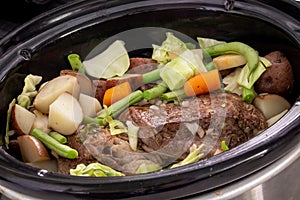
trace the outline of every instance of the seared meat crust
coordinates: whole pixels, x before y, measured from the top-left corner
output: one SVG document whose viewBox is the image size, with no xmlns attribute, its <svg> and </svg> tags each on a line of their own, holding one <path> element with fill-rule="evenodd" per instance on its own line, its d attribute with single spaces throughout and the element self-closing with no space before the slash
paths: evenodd
<svg viewBox="0 0 300 200">
<path fill-rule="evenodd" d="M 187 99 L 179 105 L 172 103 L 168 104 L 140 106 L 131 106 L 119 116 L 119 120 L 125 123 L 128 119 L 135 125 L 139 127 L 138 137 L 140 149 L 133 151 L 130 147 L 126 133 L 116 136 L 112 136 L 107 129 L 103 129 L 98 133 L 89 135 L 82 144 L 75 135 L 69 137 L 69 145 L 79 151 L 79 158 L 73 160 L 58 158 L 59 172 L 68 174 L 70 168 L 75 168 L 77 164 L 81 163 L 88 164 L 92 162 L 100 162 L 126 174 L 135 174 L 141 165 L 158 165 L 162 167 L 168 166 L 183 159 L 189 152 L 191 146 L 199 145 L 203 144 L 204 146 L 200 152 L 204 154 L 205 158 L 213 156 L 217 150 L 221 148 L 221 142 L 224 140 L 229 148 L 233 148 L 238 145 L 245 142 L 266 128 L 267 124 L 265 119 L 261 112 L 252 105 L 243 102 L 239 96 L 231 93 L 216 93 L 208 95 L 202 95 L 198 97 Z"/>
<path fill-rule="evenodd" d="M 160 106 L 145 106 L 141 107 L 135 106 L 129 108 L 127 113 L 123 113 L 120 117 L 121 121 L 131 120 L 135 125 L 140 127 L 139 133 L 139 137 L 142 142 L 142 146 L 144 150 L 150 152 L 159 150 L 164 148 L 168 143 L 172 141 L 177 149 L 185 147 L 182 143 L 189 143 L 204 144 L 204 148 L 202 152 L 208 157 L 214 155 L 215 151 L 221 147 L 221 142 L 224 140 L 229 148 L 233 148 L 240 144 L 245 142 L 266 128 L 267 124 L 265 119 L 261 112 L 252 105 L 243 102 L 238 95 L 230 93 L 217 93 L 208 95 L 202 95 L 198 97 L 185 100 L 181 106 L 173 104 L 168 104 Z M 178 132 L 183 136 L 180 137 L 177 136 Z M 174 154 L 174 151 L 164 153 Z M 175 135 L 177 138 L 174 141 Z M 174 155 L 179 155 L 179 152 Z"/>
</svg>

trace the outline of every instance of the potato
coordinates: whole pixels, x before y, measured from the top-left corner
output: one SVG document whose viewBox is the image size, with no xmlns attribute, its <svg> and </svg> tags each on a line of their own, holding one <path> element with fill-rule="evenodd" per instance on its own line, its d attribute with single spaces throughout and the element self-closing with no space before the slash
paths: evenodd
<svg viewBox="0 0 300 200">
<path fill-rule="evenodd" d="M 227 54 L 223 55 L 213 58 L 213 62 L 214 64 L 219 70 L 223 70 L 232 68 L 244 65 L 248 62 L 247 61 L 244 57 L 244 56 L 237 54 Z"/>
<path fill-rule="evenodd" d="M 266 55 L 265 58 L 269 60 L 272 64 L 271 66 L 266 68 L 266 70 L 255 83 L 255 90 L 259 93 L 270 93 L 274 94 L 285 95 L 290 94 L 294 84 L 294 79 L 293 70 L 291 64 L 287 58 L 282 52 L 278 51 L 274 51 Z"/>
<path fill-rule="evenodd" d="M 94 97 L 89 96 L 81 93 L 79 97 L 79 102 L 82 108 L 84 116 L 85 115 L 91 117 L 95 117 L 97 112 L 99 112 L 102 108 L 100 102 Z"/>
<path fill-rule="evenodd" d="M 33 136 L 29 135 L 22 135 L 24 136 L 19 136 L 17 139 L 20 149 L 22 157 L 24 162 L 38 162 L 48 160 L 50 160 L 50 157 L 47 150 L 40 140 L 39 140 Z"/>
<path fill-rule="evenodd" d="M 278 114 L 279 114 L 285 110 L 290 108 L 291 106 L 289 102 L 284 98 L 283 97 L 276 94 L 261 94 L 256 97 L 253 102 L 254 106 L 256 106 L 264 115 L 267 120 Z"/>
<path fill-rule="evenodd" d="M 34 110 L 33 113 L 34 113 L 36 117 L 32 126 L 32 129 L 37 128 L 38 128 L 47 133 L 51 132 L 50 131 L 50 130 L 48 126 L 48 116 L 37 110 Z"/>
<path fill-rule="evenodd" d="M 76 77 L 68 75 L 64 75 L 66 76 L 60 76 L 55 78 L 51 80 L 39 90 L 37 95 L 34 100 L 33 104 L 36 109 L 46 114 L 50 113 L 49 112 L 49 105 L 56 100 L 56 98 L 60 95 L 65 92 L 72 94 L 75 98 L 79 98 L 80 88 L 79 84 Z"/>
<path fill-rule="evenodd" d="M 62 70 L 60 73 L 60 75 L 70 75 L 76 77 L 80 86 L 80 93 L 86 94 L 90 96 L 94 95 L 93 94 L 93 90 L 92 81 L 85 75 L 79 72 L 73 71 L 74 70 L 69 70 L 65 69 L 67 70 Z"/>
<path fill-rule="evenodd" d="M 33 113 L 21 106 L 17 104 L 15 104 L 12 109 L 12 127 L 15 131 L 17 135 L 20 135 L 29 134 L 33 125 L 34 121 L 36 117 Z"/>
<path fill-rule="evenodd" d="M 83 112 L 81 106 L 79 102 L 75 97 L 70 94 L 66 92 L 60 95 L 51 105 L 50 103 L 49 114 L 48 119 L 49 127 L 58 132 L 64 135 L 70 135 L 74 133 L 77 129 L 81 123 L 83 119 Z"/>
<path fill-rule="evenodd" d="M 278 114 L 272 117 L 267 120 L 268 127 L 272 126 L 274 124 L 283 116 L 289 111 L 287 109 Z"/>
<path fill-rule="evenodd" d="M 109 88 L 106 88 L 106 80 L 97 79 L 96 81 L 96 79 L 92 81 L 93 85 L 95 89 L 95 98 L 98 99 L 99 102 L 103 102 L 103 98 L 106 90 L 107 89 Z"/>
</svg>

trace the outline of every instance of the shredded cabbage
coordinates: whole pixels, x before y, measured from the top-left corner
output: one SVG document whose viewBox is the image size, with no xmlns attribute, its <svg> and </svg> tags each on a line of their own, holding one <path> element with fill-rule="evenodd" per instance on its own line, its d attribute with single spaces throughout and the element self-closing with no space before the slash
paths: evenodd
<svg viewBox="0 0 300 200">
<path fill-rule="evenodd" d="M 207 38 L 201 37 L 197 37 L 197 40 L 199 45 L 202 49 L 218 44 L 225 43 L 227 42 L 216 40 L 217 39 Z"/>
<path fill-rule="evenodd" d="M 233 93 L 235 93 L 239 95 L 242 95 L 242 90 L 241 86 L 237 83 L 237 80 L 242 70 L 241 68 L 236 68 L 233 72 L 223 78 L 223 82 L 226 86 L 225 85 L 224 90 L 229 91 Z"/>
<path fill-rule="evenodd" d="M 174 164 L 170 167 L 171 169 L 174 168 L 188 164 L 189 164 L 199 161 L 204 155 L 205 154 L 201 153 L 200 152 L 203 146 L 203 145 L 202 143 L 199 147 L 189 153 L 189 155 L 183 160 L 175 164 Z"/>
<path fill-rule="evenodd" d="M 102 78 L 106 79 L 111 78 L 115 76 L 123 76 L 128 69 L 130 64 L 129 56 L 126 49 L 125 48 L 125 44 L 122 40 L 117 40 L 109 46 L 106 50 L 94 57 L 88 60 L 84 60 L 82 63 L 86 73 L 91 76 L 95 77 L 96 78 Z"/>
<path fill-rule="evenodd" d="M 153 163 L 142 163 L 137 170 L 137 172 L 135 173 L 140 174 L 147 173 L 157 171 L 161 169 L 161 166 L 157 164 Z"/>
<path fill-rule="evenodd" d="M 167 36 L 166 40 L 162 42 L 161 46 L 156 45 L 152 45 L 153 47 L 152 59 L 156 60 L 159 63 L 167 64 L 165 63 L 167 63 L 180 54 L 184 51 L 188 49 L 185 43 L 176 37 L 175 37 L 173 33 L 169 32 L 167 32 L 166 35 Z"/>
<path fill-rule="evenodd" d="M 137 150 L 138 140 L 138 135 L 139 127 L 134 125 L 132 122 L 133 121 L 126 121 L 126 124 L 128 128 L 128 138 L 131 149 L 135 151 Z"/>
<path fill-rule="evenodd" d="M 98 163 L 92 163 L 87 166 L 81 163 L 82 164 L 78 164 L 75 169 L 70 169 L 70 175 L 77 176 L 82 176 L 99 177 L 118 176 L 125 176 L 124 174 L 113 169 L 105 165 Z"/>
<path fill-rule="evenodd" d="M 28 74 L 24 80 L 25 85 L 24 86 L 21 94 L 17 97 L 17 101 L 19 105 L 27 109 L 31 104 L 32 99 L 37 95 L 36 86 L 37 85 L 41 82 L 42 78 L 43 77 L 39 76 L 30 74 L 29 75 Z"/>
<path fill-rule="evenodd" d="M 250 70 L 247 64 L 244 66 L 240 74 L 237 79 L 237 83 L 241 86 L 246 87 L 244 88 L 250 89 L 252 88 L 254 84 L 265 71 L 267 66 L 268 67 L 272 65 L 272 64 L 270 61 L 263 57 L 259 57 L 259 61 L 260 61 L 256 69 L 251 73 L 250 74 Z"/>
</svg>

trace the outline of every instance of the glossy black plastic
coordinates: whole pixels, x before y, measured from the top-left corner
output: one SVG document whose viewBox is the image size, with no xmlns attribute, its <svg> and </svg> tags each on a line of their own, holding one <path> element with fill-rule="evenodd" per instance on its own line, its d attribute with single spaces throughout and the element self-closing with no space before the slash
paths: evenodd
<svg viewBox="0 0 300 200">
<path fill-rule="evenodd" d="M 190 196 L 212 191 L 220 186 L 228 184 L 247 176 L 281 158 L 295 146 L 300 141 L 300 102 L 298 98 L 300 93 L 299 83 L 300 69 L 300 21 L 299 17 L 300 5 L 294 1 L 254 1 L 186 0 L 172 0 L 164 2 L 160 0 L 142 1 L 120 1 L 82 0 L 63 6 L 40 15 L 12 32 L 0 41 L 0 93 L 1 99 L 0 112 L 2 137 L 5 127 L 7 105 L 13 97 L 20 92 L 24 75 L 29 73 L 41 75 L 47 80 L 57 75 L 67 64 L 65 57 L 69 52 L 76 52 L 84 57 L 101 41 L 111 36 L 133 28 L 144 27 L 162 27 L 172 29 L 188 35 L 192 38 L 199 36 L 215 38 L 228 41 L 238 40 L 249 44 L 259 51 L 263 55 L 274 50 L 280 50 L 285 53 L 294 67 L 295 81 L 295 87 L 293 93 L 287 97 L 293 105 L 292 109 L 276 124 L 261 134 L 246 143 L 217 156 L 186 166 L 170 170 L 135 176 L 104 178 L 90 178 L 76 177 L 44 172 L 26 165 L 17 160 L 1 149 L 0 154 L 0 184 L 29 195 L 46 199 L 57 197 L 68 199 L 80 199 L 155 198 L 178 198 Z"/>
</svg>

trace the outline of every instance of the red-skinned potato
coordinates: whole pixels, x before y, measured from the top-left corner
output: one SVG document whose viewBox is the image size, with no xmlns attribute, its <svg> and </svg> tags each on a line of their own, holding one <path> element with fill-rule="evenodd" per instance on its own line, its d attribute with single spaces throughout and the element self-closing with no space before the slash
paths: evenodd
<svg viewBox="0 0 300 200">
<path fill-rule="evenodd" d="M 44 145 L 42 144 L 43 143 L 33 136 L 29 135 L 22 135 L 24 136 L 19 136 L 17 139 L 22 157 L 24 162 L 30 162 L 28 163 L 37 162 L 48 160 L 50 160 L 50 157 L 48 152 Z"/>
<path fill-rule="evenodd" d="M 93 95 L 93 88 L 92 81 L 85 75 L 79 72 L 78 72 L 71 70 L 65 69 L 67 70 L 62 70 L 60 73 L 60 75 L 70 75 L 76 77 L 80 86 L 80 93 L 82 93 L 91 96 Z"/>
<path fill-rule="evenodd" d="M 28 110 L 21 106 L 17 104 L 15 104 L 12 109 L 12 127 L 15 131 L 17 135 L 20 135 L 29 134 L 33 125 L 35 118 L 36 118 L 34 114 Z"/>
<path fill-rule="evenodd" d="M 49 112 L 49 105 L 56 100 L 56 98 L 62 94 L 62 93 L 67 92 L 71 94 L 76 98 L 78 99 L 79 97 L 80 91 L 80 87 L 76 77 L 68 75 L 63 75 L 65 76 L 59 76 L 51 80 L 46 84 L 39 90 L 37 95 L 34 100 L 33 104 L 36 109 L 46 114 L 50 113 Z"/>
</svg>

